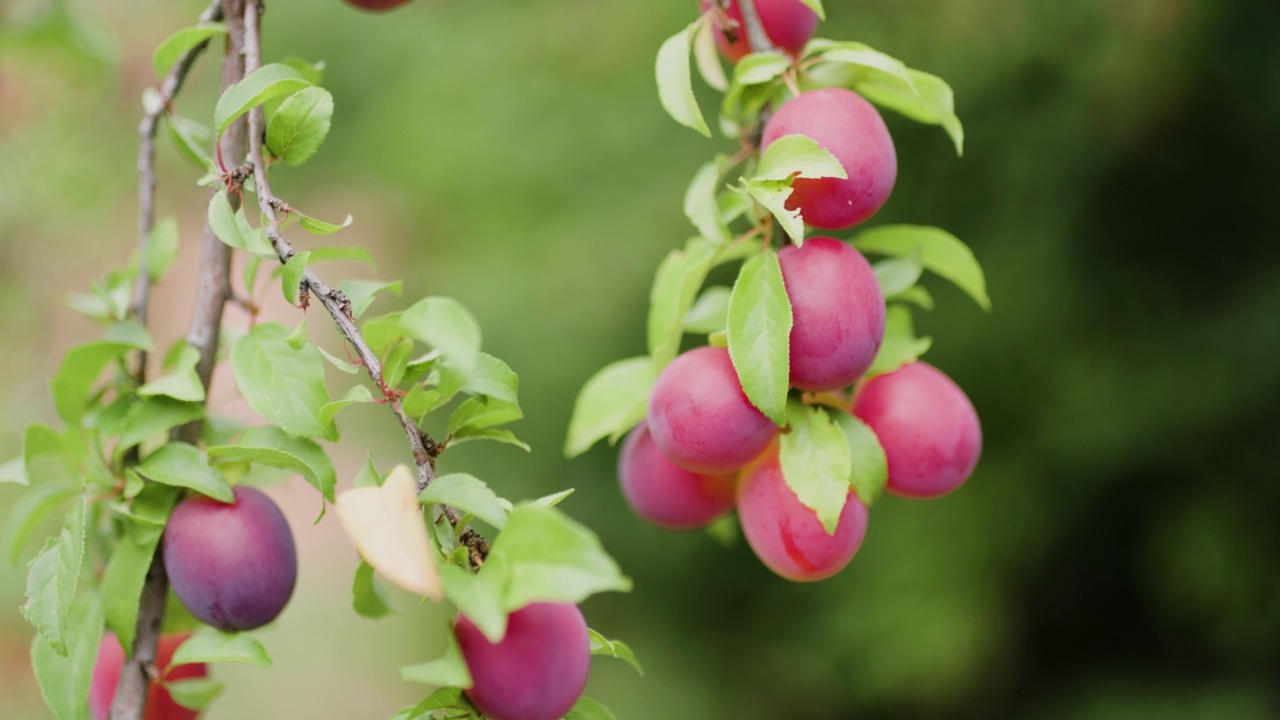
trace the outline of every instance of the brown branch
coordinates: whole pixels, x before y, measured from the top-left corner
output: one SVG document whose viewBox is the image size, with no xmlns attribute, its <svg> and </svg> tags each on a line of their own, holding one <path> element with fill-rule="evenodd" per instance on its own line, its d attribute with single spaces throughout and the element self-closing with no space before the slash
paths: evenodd
<svg viewBox="0 0 1280 720">
<path fill-rule="evenodd" d="M 341 292 L 329 286 L 308 268 L 303 274 L 300 292 L 320 301 L 333 319 L 340 333 L 354 349 L 369 376 L 381 391 L 406 436 L 417 468 L 417 487 L 419 494 L 435 479 L 434 456 L 427 448 L 435 444 L 404 411 L 399 395 L 384 383 L 380 360 L 364 338 L 351 312 L 349 301 Z M 287 205 L 274 196 L 267 173 L 263 149 L 264 115 L 262 108 L 258 106 L 249 112 L 249 155 L 259 208 L 266 219 L 263 228 L 281 263 L 286 263 L 296 252 L 280 232 L 277 211 Z M 261 0 L 246 0 L 244 14 L 245 38 L 245 72 L 250 74 L 261 66 L 261 45 L 259 23 L 262 7 Z M 472 563 L 478 566 L 488 554 L 490 544 L 472 528 L 464 528 L 459 537 L 470 550 Z M 452 507 L 442 506 L 443 513 L 455 528 L 460 523 L 460 515 Z"/>
<path fill-rule="evenodd" d="M 755 0 L 739 0 L 739 6 L 742 16 L 748 43 L 752 52 L 778 51 L 778 49 L 769 38 L 765 31 L 755 4 Z"/>
<path fill-rule="evenodd" d="M 142 720 L 150 676 L 158 670 L 155 665 L 157 646 L 162 627 L 168 586 L 161 553 L 157 548 L 142 588 L 132 659 L 122 666 L 111 710 L 110 720 Z M 207 394 L 216 357 L 223 310 L 230 294 L 230 249 L 220 241 L 206 224 L 203 232 L 201 257 L 194 309 L 187 341 L 200 352 L 197 372 Z M 221 9 L 227 21 L 228 30 L 222 76 L 223 91 L 244 76 L 244 31 L 242 20 L 244 0 L 222 0 Z M 235 122 L 219 140 L 222 153 L 240 156 L 245 152 L 246 142 L 244 122 Z M 201 423 L 197 421 L 175 429 L 171 436 L 175 440 L 193 443 L 199 439 Z M 153 202 L 153 185 L 143 202 Z"/>
</svg>

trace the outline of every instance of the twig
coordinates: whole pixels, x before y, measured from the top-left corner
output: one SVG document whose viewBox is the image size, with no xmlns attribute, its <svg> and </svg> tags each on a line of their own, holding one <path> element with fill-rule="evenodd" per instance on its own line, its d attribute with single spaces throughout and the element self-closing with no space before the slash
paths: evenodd
<svg viewBox="0 0 1280 720">
<path fill-rule="evenodd" d="M 349 301 L 341 292 L 327 285 L 312 270 L 306 269 L 303 274 L 300 286 L 303 292 L 320 301 L 333 319 L 340 333 L 353 348 L 369 376 L 382 392 L 406 436 L 417 468 L 417 487 L 420 494 L 435 478 L 434 457 L 427 447 L 435 444 L 405 412 L 399 396 L 385 384 L 379 359 L 363 337 L 351 312 Z M 281 263 L 286 263 L 296 252 L 280 232 L 277 211 L 288 206 L 273 195 L 267 173 L 263 151 L 264 113 L 260 106 L 249 111 L 249 157 L 260 210 L 266 219 L 263 228 Z M 245 40 L 244 50 L 246 75 L 261 67 L 261 48 L 259 20 L 262 9 L 261 0 L 246 0 L 244 12 Z M 480 534 L 466 527 L 459 538 L 470 550 L 472 563 L 478 566 L 488 554 L 489 544 Z M 442 506 L 445 516 L 456 528 L 461 516 L 452 507 Z"/>
<path fill-rule="evenodd" d="M 156 650 L 163 623 L 168 584 L 161 553 L 157 551 L 148 570 L 141 593 L 132 659 L 122 666 L 110 715 L 111 720 L 142 720 L 151 674 L 156 672 Z M 194 309 L 187 342 L 199 351 L 200 358 L 195 368 L 207 393 L 216 356 L 223 309 L 229 297 L 230 251 L 206 225 L 203 232 L 201 257 Z M 221 8 L 227 22 L 228 30 L 222 77 L 223 90 L 243 78 L 244 29 L 241 21 L 244 0 L 222 0 Z M 245 152 L 246 142 L 244 122 L 236 122 L 222 135 L 219 148 L 238 157 Z M 199 440 L 201 423 L 196 421 L 175 429 L 171 435 L 172 439 L 193 443 Z M 153 202 L 154 192 L 152 188 L 142 202 Z"/>
<path fill-rule="evenodd" d="M 739 6 L 742 16 L 748 43 L 752 52 L 778 51 L 778 49 L 772 42 L 765 31 L 755 4 L 755 0 L 739 0 Z"/>
</svg>

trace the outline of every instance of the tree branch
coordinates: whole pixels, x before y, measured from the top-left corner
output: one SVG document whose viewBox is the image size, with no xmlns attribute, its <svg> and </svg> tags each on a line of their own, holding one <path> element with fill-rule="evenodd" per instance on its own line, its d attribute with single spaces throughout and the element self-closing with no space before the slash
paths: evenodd
<svg viewBox="0 0 1280 720">
<path fill-rule="evenodd" d="M 110 715 L 111 720 L 141 720 L 145 707 L 150 675 L 158 671 L 155 665 L 157 645 L 162 628 L 168 584 L 159 547 L 147 572 L 141 594 L 132 659 L 122 666 Z M 206 223 L 203 234 L 201 258 L 192 318 L 187 341 L 201 353 L 196 371 L 207 394 L 216 358 L 223 309 L 229 297 L 230 249 L 220 241 Z M 244 76 L 244 30 L 242 21 L 244 0 L 222 0 L 221 10 L 227 21 L 228 30 L 221 85 L 224 90 Z M 154 145 L 143 149 L 144 177 L 140 204 L 149 205 L 140 210 L 140 241 L 149 240 L 150 228 L 143 232 L 143 222 L 149 223 L 154 214 Z M 244 121 L 237 121 L 220 138 L 222 153 L 238 156 L 245 152 L 246 142 Z M 193 57 L 184 56 L 166 78 L 165 87 L 174 79 L 169 99 L 178 89 Z M 195 443 L 199 439 L 201 421 L 196 421 L 173 430 L 173 440 Z M 154 129 L 144 134 L 146 119 L 140 131 L 145 139 L 154 139 Z M 140 276 L 146 276 L 144 246 L 140 269 Z M 138 308 L 145 314 L 145 285 Z M 187 69 L 179 69 L 185 60 Z"/>
<path fill-rule="evenodd" d="M 765 31 L 755 4 L 755 0 L 739 0 L 739 6 L 743 19 L 747 39 L 751 52 L 777 51 L 778 49 L 769 38 Z"/>
<path fill-rule="evenodd" d="M 341 292 L 327 285 L 318 275 L 308 268 L 303 273 L 299 291 L 319 300 L 331 316 L 342 336 L 351 344 L 373 382 L 380 388 L 408 441 L 417 469 L 417 486 L 419 494 L 435 479 L 434 456 L 427 448 L 434 443 L 405 412 L 399 396 L 384 383 L 380 360 L 364 338 L 351 312 L 349 301 Z M 281 263 L 286 263 L 296 252 L 280 232 L 277 210 L 283 204 L 274 195 L 268 178 L 263 151 L 264 113 L 260 106 L 248 112 L 249 134 L 248 162 L 251 166 L 259 208 L 266 219 L 263 228 Z M 245 70 L 247 75 L 261 67 L 260 16 L 263 11 L 261 0 L 246 0 L 244 12 L 245 42 Z M 489 544 L 479 533 L 468 527 L 461 532 L 460 539 L 469 549 L 472 563 L 478 567 L 489 553 Z M 455 528 L 460 522 L 460 514 L 452 507 L 442 506 L 443 514 Z"/>
</svg>

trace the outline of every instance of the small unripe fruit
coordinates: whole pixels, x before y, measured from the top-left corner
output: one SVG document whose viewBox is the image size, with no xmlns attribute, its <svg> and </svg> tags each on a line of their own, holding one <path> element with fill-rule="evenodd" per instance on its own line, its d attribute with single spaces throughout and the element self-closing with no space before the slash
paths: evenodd
<svg viewBox="0 0 1280 720">
<path fill-rule="evenodd" d="M 814 511 L 804 506 L 786 483 L 776 448 L 744 471 L 738 499 L 738 510 L 744 536 L 759 559 L 776 574 L 794 581 L 807 582 L 825 579 L 837 573 L 847 565 L 859 549 L 867 527 L 869 509 L 850 491 L 833 535 L 828 535 Z"/>
<path fill-rule="evenodd" d="M 237 631 L 257 628 L 275 619 L 287 603 L 293 591 L 297 574 L 297 561 L 294 541 L 285 518 L 277 505 L 258 489 L 238 485 L 234 489 L 235 503 L 227 504 L 202 495 L 193 495 L 178 505 L 166 526 L 163 542 L 163 558 L 171 586 L 186 608 L 199 620 L 222 630 Z"/>
<path fill-rule="evenodd" d="M 685 469 L 704 474 L 726 474 L 740 469 L 762 452 L 777 432 L 776 426 L 750 403 L 742 389 L 727 349 L 707 346 L 691 350 L 674 359 L 657 378 L 650 397 L 648 412 L 649 430 L 659 450 L 670 460 Z"/>
<path fill-rule="evenodd" d="M 704 527 L 730 511 L 735 503 L 736 474 L 716 475 L 703 475 L 684 469 L 667 459 L 656 446 L 646 424 L 642 423 L 628 435 L 619 458 L 619 479 L 624 497 L 639 516 L 657 526 L 674 530 L 694 530 Z"/>
<path fill-rule="evenodd" d="M 816 237 L 805 241 L 802 247 L 788 246 L 779 251 L 778 256 L 793 317 L 790 339 L 790 383 L 793 387 L 816 392 L 836 390 L 852 384 L 870 367 L 883 340 L 886 308 L 881 290 L 872 267 L 856 249 L 834 238 Z"/>
<path fill-rule="evenodd" d="M 347 3 L 359 9 L 371 11 L 385 11 L 399 6 L 405 4 L 409 0 L 346 0 Z"/>
<path fill-rule="evenodd" d="M 872 217 L 888 199 L 896 180 L 897 165 L 894 145 L 883 120 L 874 107 L 858 94 L 843 88 L 824 88 L 803 93 L 785 103 L 767 123 L 762 138 L 762 147 L 767 147 L 779 138 L 799 133 L 814 140 L 838 160 L 846 172 L 847 178 L 795 179 L 786 207 L 801 212 L 805 222 L 814 227 L 833 230 L 848 228 Z"/>
<path fill-rule="evenodd" d="M 559 720 L 570 710 L 580 697 L 586 684 L 590 661 L 590 647 L 585 620 L 576 605 L 565 603 L 533 603 L 509 615 L 507 632 L 499 643 L 491 643 L 469 619 L 460 615 L 454 629 L 464 659 L 472 676 L 473 686 L 464 692 L 486 718 L 493 720 Z"/>
<path fill-rule="evenodd" d="M 967 396 L 949 377 L 925 362 L 917 361 L 890 373 L 874 377 L 858 390 L 851 411 L 870 426 L 880 440 L 888 459 L 888 476 L 887 491 L 897 495 L 915 498 L 932 498 L 947 494 L 963 484 L 975 468 L 981 452 L 982 438 L 978 416 Z"/>
<path fill-rule="evenodd" d="M 92 672 L 89 696 L 89 712 L 92 720 L 107 720 L 125 658 L 125 654 L 117 637 L 108 632 L 102 639 Z M 185 708 L 177 704 L 166 689 L 154 680 L 148 683 L 145 711 L 142 720 L 193 720 L 199 715 L 198 711 Z M 162 635 L 157 646 L 156 666 L 162 672 L 169 664 L 175 651 L 190 635 Z M 163 681 L 175 681 L 185 679 L 207 677 L 208 669 L 204 663 L 177 666 L 169 669 L 163 676 Z"/>
<path fill-rule="evenodd" d="M 755 0 L 755 6 L 766 35 L 775 46 L 792 55 L 799 55 L 808 41 L 812 38 L 819 23 L 818 15 L 799 0 Z M 715 39 L 722 53 L 732 62 L 736 62 L 751 51 L 745 25 L 738 0 L 731 0 L 726 15 L 737 24 L 732 31 L 733 37 L 732 43 L 725 33 L 727 28 L 718 23 L 713 27 Z M 715 0 L 704 0 L 701 4 L 703 11 L 707 10 Z"/>
</svg>

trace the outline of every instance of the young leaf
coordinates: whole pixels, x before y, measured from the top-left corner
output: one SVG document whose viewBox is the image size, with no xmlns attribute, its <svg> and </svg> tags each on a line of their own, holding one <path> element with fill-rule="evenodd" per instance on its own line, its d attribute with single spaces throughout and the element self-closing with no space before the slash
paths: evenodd
<svg viewBox="0 0 1280 720">
<path fill-rule="evenodd" d="M 472 684 L 472 680 L 453 631 L 446 632 L 447 642 L 445 655 L 437 660 L 416 665 L 401 667 L 400 674 L 402 680 L 438 686 L 455 686 L 461 688 L 469 688 Z"/>
<path fill-rule="evenodd" d="M 68 614 L 75 596 L 84 553 L 86 516 L 84 503 L 77 503 L 69 515 L 59 536 L 48 540 L 42 551 L 32 560 L 29 569 L 25 604 L 22 608 L 22 614 L 37 630 L 57 654 L 66 657 L 68 653 Z"/>
<path fill-rule="evenodd" d="M 166 217 L 154 226 L 149 237 L 147 253 L 147 270 L 149 279 L 153 283 L 160 281 L 167 272 L 176 256 L 179 243 L 179 235 L 177 221 L 172 217 Z"/>
<path fill-rule="evenodd" d="M 803 135 L 791 134 L 777 139 L 763 151 L 753 179 L 766 180 L 785 180 L 797 178 L 830 178 L 847 179 L 847 173 L 842 164 L 830 152 L 823 148 L 814 140 Z"/>
<path fill-rule="evenodd" d="M 728 88 L 728 80 L 720 60 L 719 53 L 715 40 L 713 24 L 708 22 L 699 26 L 693 41 L 693 51 L 695 62 L 704 81 L 715 90 L 725 92 Z"/>
<path fill-rule="evenodd" d="M 103 615 L 97 596 L 91 593 L 84 593 L 72 605 L 67 621 L 66 653 L 59 653 L 41 636 L 37 635 L 32 641 L 31 658 L 34 674 L 46 703 L 58 720 L 87 720 L 87 704 L 93 670 L 103 632 Z"/>
<path fill-rule="evenodd" d="M 932 310 L 934 307 L 934 301 L 932 296 L 927 289 L 919 285 L 914 285 L 898 293 L 887 299 L 911 303 L 926 310 Z"/>
<path fill-rule="evenodd" d="M 294 93 L 311 86 L 298 70 L 283 64 L 273 63 L 261 67 L 225 91 L 219 99 L 215 108 L 215 123 L 219 137 L 237 118 L 268 99 Z"/>
<path fill-rule="evenodd" d="M 401 295 L 404 281 L 384 282 L 378 281 L 346 280 L 337 287 L 350 300 L 353 316 L 357 318 L 361 317 L 379 292 L 388 291 L 397 297 Z"/>
<path fill-rule="evenodd" d="M 446 597 L 470 620 L 474 623 L 490 642 L 499 642 L 506 633 L 508 614 L 502 605 L 504 590 L 510 579 L 509 568 L 501 553 L 495 555 L 491 552 L 482 568 L 474 573 L 450 562 L 441 568 Z"/>
<path fill-rule="evenodd" d="M 557 505 L 574 493 L 575 488 L 570 488 L 565 490 L 545 496 L 529 502 L 528 504 L 539 507 L 553 507 Z"/>
<path fill-rule="evenodd" d="M 512 504 L 500 498 L 489 488 L 487 484 L 471 475 L 463 473 L 455 473 L 437 477 L 418 497 L 421 503 L 449 505 L 473 515 L 501 531 Z"/>
<path fill-rule="evenodd" d="M 481 334 L 479 324 L 467 309 L 454 299 L 441 297 L 428 297 L 416 303 L 401 314 L 399 324 L 412 336 L 442 351 L 445 357 L 459 370 L 466 374 L 470 374 L 476 363 L 481 344 Z"/>
<path fill-rule="evenodd" d="M 373 567 L 366 562 L 361 560 L 355 574 L 352 591 L 353 595 L 353 608 L 358 615 L 371 619 L 376 619 L 397 611 L 386 592 L 377 581 Z"/>
<path fill-rule="evenodd" d="M 25 486 L 29 485 L 25 472 L 23 459 L 20 455 L 4 463 L 0 464 L 0 483 L 11 483 Z"/>
<path fill-rule="evenodd" d="M 985 310 L 990 310 L 991 304 L 987 293 L 985 279 L 982 269 L 972 252 L 965 244 L 953 235 L 939 228 L 910 225 L 885 225 L 863 231 L 854 240 L 853 245 L 862 251 L 901 257 L 918 257 L 923 267 L 949 280 L 958 286 Z"/>
<path fill-rule="evenodd" d="M 632 585 L 630 580 L 622 575 L 616 563 L 604 550 L 595 534 L 556 509 L 523 504 L 510 511 L 504 530 L 493 543 L 493 552 L 501 551 L 510 566 L 511 578 L 505 592 L 504 607 L 508 610 L 515 610 L 533 602 L 580 602 L 593 594 L 606 591 L 629 591 Z"/>
<path fill-rule="evenodd" d="M 205 626 L 176 648 L 168 667 L 174 667 L 187 664 L 224 662 L 247 664 L 260 667 L 271 667 L 273 663 L 262 644 L 250 635 L 241 632 L 229 633 Z"/>
<path fill-rule="evenodd" d="M 114 341 L 99 341 L 79 345 L 67 352 L 58 371 L 52 379 L 50 385 L 56 410 L 60 418 L 69 425 L 78 425 L 84 413 L 84 407 L 91 389 L 106 366 L 137 347 L 134 343 Z"/>
<path fill-rule="evenodd" d="M 606 707 L 598 702 L 586 696 L 582 695 L 562 720 L 616 720 L 616 716 Z"/>
<path fill-rule="evenodd" d="M 755 407 L 781 427 L 786 425 L 786 400 L 789 383 L 789 336 L 792 324 L 792 314 L 776 252 L 770 249 L 745 263 L 733 288 L 728 309 L 728 350 L 745 394 Z"/>
<path fill-rule="evenodd" d="M 689 58 L 692 40 L 690 25 L 664 42 L 658 52 L 655 68 L 660 102 L 669 115 L 679 123 L 695 130 L 707 137 L 712 136 L 693 93 Z"/>
<path fill-rule="evenodd" d="M 103 611 L 106 624 L 116 635 L 127 655 L 131 655 L 136 629 L 139 601 L 144 581 L 163 532 L 163 527 L 126 521 L 121 539 L 112 552 L 103 575 L 101 588 Z"/>
<path fill-rule="evenodd" d="M 755 85 L 766 83 L 782 75 L 791 65 L 791 60 L 781 52 L 773 51 L 753 52 L 742 58 L 735 65 L 733 76 L 733 83 L 740 86 Z"/>
<path fill-rule="evenodd" d="M 351 225 L 353 221 L 353 217 L 348 214 L 342 223 L 338 224 L 326 222 L 302 213 L 294 209 L 292 214 L 297 215 L 299 220 L 300 226 L 305 230 L 314 234 L 323 235 L 327 235 L 335 233 Z M 369 264 L 373 264 L 371 258 Z M 342 258 L 345 259 L 354 259 L 352 258 Z"/>
<path fill-rule="evenodd" d="M 324 361 L 317 348 L 309 343 L 297 350 L 288 343 L 289 330 L 278 322 L 255 324 L 248 334 L 235 344 L 231 354 L 232 364 L 238 387 L 248 404 L 260 415 L 290 434 L 301 437 L 319 437 L 333 442 L 339 434 L 332 422 L 324 423 L 319 418 L 320 409 L 330 401 L 324 378 Z"/>
<path fill-rule="evenodd" d="M 208 455 L 211 460 L 221 463 L 234 462 L 257 463 L 297 473 L 318 489 L 327 501 L 333 502 L 336 482 L 336 472 L 330 459 L 321 446 L 308 439 L 290 436 L 278 428 L 270 426 L 259 426 L 248 429 L 235 445 L 214 446 L 207 449 Z"/>
<path fill-rule="evenodd" d="M 588 631 L 592 655 L 607 655 L 622 660 L 632 666 L 640 676 L 644 676 L 644 670 L 631 648 L 625 642 L 608 639 L 596 631 L 589 628 Z"/>
<path fill-rule="evenodd" d="M 320 411 L 319 416 L 322 423 L 330 423 L 339 411 L 354 404 L 374 402 L 371 391 L 365 385 L 358 385 L 352 387 L 340 398 L 323 406 Z"/>
<path fill-rule="evenodd" d="M 678 353 L 680 340 L 684 332 L 683 319 L 711 268 L 716 264 L 719 246 L 711 240 L 698 237 L 689 240 L 683 249 L 672 250 L 658 267 L 650 294 L 650 307 L 647 322 L 648 347 L 656 372 L 665 367 Z"/>
<path fill-rule="evenodd" d="M 586 382 L 576 399 L 568 430 L 564 451 L 567 458 L 573 458 L 583 453 L 601 438 L 610 437 L 613 443 L 644 418 L 650 391 L 657 376 L 652 361 L 647 355 L 615 362 L 601 369 Z"/>
<path fill-rule="evenodd" d="M 518 406 L 495 399 L 484 397 L 476 397 L 463 402 L 450 417 L 447 431 L 449 435 L 459 434 L 464 430 L 481 430 L 512 422 L 520 419 L 524 416 Z"/>
<path fill-rule="evenodd" d="M 804 237 L 804 222 L 799 210 L 790 210 L 785 207 L 792 191 L 791 180 L 747 180 L 745 187 L 752 197 L 770 212 L 778 221 L 782 228 L 798 245 L 802 245 Z"/>
<path fill-rule="evenodd" d="M 153 67 L 157 79 L 164 79 L 174 64 L 188 51 L 216 36 L 226 35 L 226 28 L 223 24 L 210 22 L 180 29 L 165 39 L 156 49 L 153 54 Z"/>
<path fill-rule="evenodd" d="M 247 251 L 255 255 L 267 258 L 276 258 L 275 251 L 260 230 L 254 229 L 249 223 L 242 207 L 233 211 L 226 192 L 216 192 L 211 199 L 207 215 L 209 227 L 221 241 L 230 247 Z"/>
<path fill-rule="evenodd" d="M 196 370 L 200 357 L 199 351 L 193 346 L 183 343 L 171 373 L 147 383 L 137 390 L 138 396 L 147 397 L 162 395 L 184 402 L 203 402 L 205 398 L 205 390 Z"/>
<path fill-rule="evenodd" d="M 707 334 L 724 331 L 727 326 L 727 319 L 729 303 L 731 295 L 731 289 L 723 286 L 715 286 L 706 289 L 688 310 L 684 320 L 685 332 Z"/>
<path fill-rule="evenodd" d="M 882 445 L 872 429 L 855 416 L 847 412 L 832 410 L 833 419 L 843 432 L 850 450 L 852 463 L 851 483 L 860 501 L 869 508 L 880 497 L 887 482 L 888 472 L 886 455 Z"/>
<path fill-rule="evenodd" d="M 192 710 L 201 710 L 207 708 L 222 692 L 225 688 L 225 684 L 216 680 L 205 678 L 191 678 L 170 682 L 163 683 L 165 688 L 176 703 L 185 708 Z"/>
<path fill-rule="evenodd" d="M 79 495 L 80 489 L 77 484 L 69 482 L 45 482 L 26 491 L 13 503 L 0 535 L 0 552 L 6 557 L 10 567 L 16 567 L 19 558 L 30 536 L 43 520 L 51 515 L 67 501 Z"/>
<path fill-rule="evenodd" d="M 370 453 L 366 462 L 357 473 L 353 480 L 353 484 L 355 488 L 370 487 L 381 487 L 383 481 L 383 477 L 378 471 L 372 460 L 372 456 Z"/>
<path fill-rule="evenodd" d="M 270 153 L 291 166 L 299 166 L 314 155 L 329 132 L 334 108 L 333 96 L 327 91 L 318 87 L 308 87 L 287 98 L 273 114 L 267 126 L 266 143 Z"/>
<path fill-rule="evenodd" d="M 296 305 L 302 278 L 307 268 L 311 255 L 309 251 L 296 252 L 284 265 L 281 282 L 282 291 L 285 299 L 290 305 Z"/>
<path fill-rule="evenodd" d="M 884 297 L 889 298 L 904 292 L 914 286 L 923 272 L 923 267 L 918 257 L 914 256 L 892 258 L 875 263 L 873 269 Z"/>
<path fill-rule="evenodd" d="M 404 708 L 388 720 L 439 720 L 443 717 L 449 720 L 477 720 L 477 717 L 469 702 L 462 698 L 462 691 L 456 687 L 441 687 L 417 705 Z M 434 711 L 447 711 L 442 714 Z"/>
<path fill-rule="evenodd" d="M 913 362 L 923 355 L 931 347 L 931 338 L 927 337 L 919 338 L 915 336 L 911 314 L 905 306 L 896 304 L 888 306 L 886 314 L 886 330 L 881 346 L 871 366 L 867 372 L 867 377 L 891 372 L 906 364 Z"/>
<path fill-rule="evenodd" d="M 149 479 L 166 485 L 191 489 L 228 504 L 235 502 L 234 495 L 230 486 L 220 473 L 210 467 L 205 451 L 183 442 L 171 442 L 149 455 L 137 468 L 140 474 Z"/>
<path fill-rule="evenodd" d="M 452 435 L 449 440 L 450 446 L 455 446 L 464 442 L 476 440 L 490 440 L 519 447 L 526 452 L 531 452 L 530 446 L 521 440 L 511 430 L 496 428 L 476 428 L 472 426 L 465 426 Z"/>
<path fill-rule="evenodd" d="M 61 434 L 43 423 L 33 422 L 28 425 L 24 433 L 23 446 L 23 471 L 27 481 L 34 480 L 38 483 L 62 483 L 78 489 L 83 487 L 84 483 L 77 470 L 78 463 Z"/>
<path fill-rule="evenodd" d="M 210 128 L 199 122 L 171 113 L 167 119 L 168 134 L 171 142 L 181 155 L 198 167 L 210 173 L 216 172 L 216 168 L 206 149 L 212 142 L 212 132 Z"/>
<path fill-rule="evenodd" d="M 416 482 L 412 473 L 405 466 L 397 466 L 387 477 L 380 488 L 358 488 L 344 492 L 338 498 L 335 508 L 342 527 L 365 561 L 391 582 L 409 591 L 439 601 L 442 597 L 439 571 L 432 557 L 421 508 L 417 500 Z"/>
<path fill-rule="evenodd" d="M 829 536 L 834 534 L 849 493 L 852 461 L 849 444 L 841 428 L 832 422 L 825 408 L 793 402 L 786 408 L 791 431 L 780 436 L 780 464 L 787 484 L 804 506 L 814 511 Z"/>
<path fill-rule="evenodd" d="M 719 155 L 702 166 L 695 174 L 686 191 L 683 206 L 684 214 L 698 230 L 702 237 L 717 243 L 727 243 L 732 239 L 726 223 L 722 220 L 717 198 L 722 174 L 728 164 L 729 156 Z"/>
<path fill-rule="evenodd" d="M 825 11 L 822 4 L 822 0 L 799 0 L 802 2 L 817 14 L 820 20 L 826 20 Z"/>
<path fill-rule="evenodd" d="M 120 438 L 116 450 L 117 455 L 147 439 L 165 432 L 174 427 L 202 418 L 206 412 L 202 403 L 177 401 L 164 395 L 146 398 L 132 406 L 120 422 L 119 426 L 110 430 Z"/>
<path fill-rule="evenodd" d="M 469 393 L 489 398 L 514 405 L 518 405 L 518 376 L 505 362 L 486 353 L 480 352 L 473 373 L 464 386 L 464 390 Z"/>
</svg>

